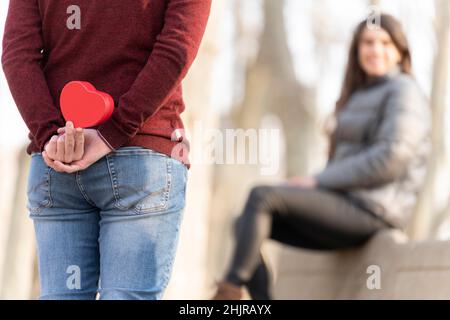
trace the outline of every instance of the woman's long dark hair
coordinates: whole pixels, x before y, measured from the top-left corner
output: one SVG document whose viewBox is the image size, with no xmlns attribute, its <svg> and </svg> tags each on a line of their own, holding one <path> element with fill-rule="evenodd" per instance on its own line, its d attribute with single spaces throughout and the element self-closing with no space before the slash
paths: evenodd
<svg viewBox="0 0 450 320">
<path fill-rule="evenodd" d="M 342 111 L 352 94 L 357 90 L 367 85 L 368 77 L 362 68 L 359 62 L 359 46 L 362 34 L 368 24 L 368 20 L 364 20 L 356 28 L 350 48 L 349 56 L 344 79 L 343 85 L 340 96 L 336 104 L 335 113 L 336 117 L 340 111 Z M 401 60 L 399 65 L 402 72 L 408 74 L 412 74 L 412 62 L 410 50 L 406 35 L 403 30 L 401 23 L 395 18 L 388 14 L 381 14 L 379 20 L 381 29 L 387 32 L 401 55 Z M 335 132 L 333 132 L 330 136 L 329 158 L 332 157 L 336 149 Z"/>
</svg>

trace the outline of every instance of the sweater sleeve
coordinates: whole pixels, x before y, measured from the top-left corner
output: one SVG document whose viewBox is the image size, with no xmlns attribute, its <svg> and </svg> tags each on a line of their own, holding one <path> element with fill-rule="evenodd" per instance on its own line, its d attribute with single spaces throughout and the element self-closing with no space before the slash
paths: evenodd
<svg viewBox="0 0 450 320">
<path fill-rule="evenodd" d="M 181 83 L 197 54 L 206 27 L 211 5 L 211 0 L 168 0 L 163 29 L 159 35 L 152 51 L 146 64 L 129 90 L 120 97 L 118 104 L 111 117 L 97 128 L 102 137 L 113 149 L 117 149 L 134 136 L 145 121 L 159 110 Z"/>
<path fill-rule="evenodd" d="M 41 20 L 37 0 L 10 0 L 3 39 L 2 66 L 13 98 L 22 117 L 30 132 L 32 138 L 41 151 L 46 143 L 53 134 L 57 134 L 57 129 L 66 125 L 60 110 L 55 106 L 41 65 L 44 47 L 41 26 Z"/>
<path fill-rule="evenodd" d="M 381 121 L 374 140 L 364 151 L 338 161 L 331 162 L 316 178 L 319 186 L 334 189 L 349 190 L 357 188 L 367 188 L 376 187 L 393 181 L 405 173 L 409 164 L 416 154 L 416 150 L 427 136 L 428 132 L 430 119 L 429 108 L 425 98 L 418 87 L 414 84 L 407 82 L 398 84 L 390 94 L 385 106 Z"/>
</svg>

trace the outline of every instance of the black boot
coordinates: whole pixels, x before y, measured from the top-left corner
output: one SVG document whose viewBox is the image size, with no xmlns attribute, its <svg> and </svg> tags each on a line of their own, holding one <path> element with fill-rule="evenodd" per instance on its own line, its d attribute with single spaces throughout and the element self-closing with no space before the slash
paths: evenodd
<svg viewBox="0 0 450 320">
<path fill-rule="evenodd" d="M 268 265 L 265 261 L 262 255 L 260 257 L 260 262 L 253 275 L 251 279 L 245 284 L 248 290 L 250 295 L 253 300 L 272 300 L 272 285 L 274 280 L 273 273 Z"/>
</svg>

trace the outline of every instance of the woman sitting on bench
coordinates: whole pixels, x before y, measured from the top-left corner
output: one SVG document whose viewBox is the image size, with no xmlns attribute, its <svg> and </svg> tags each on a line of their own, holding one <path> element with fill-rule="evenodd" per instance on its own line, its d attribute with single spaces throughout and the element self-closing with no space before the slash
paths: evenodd
<svg viewBox="0 0 450 320">
<path fill-rule="evenodd" d="M 380 230 L 388 228 L 404 228 L 408 223 L 426 173 L 426 162 L 430 147 L 429 133 L 431 124 L 430 109 L 426 98 L 411 74 L 411 56 L 406 37 L 399 22 L 393 16 L 382 14 L 379 26 L 372 26 L 366 21 L 361 22 L 356 30 L 350 50 L 349 59 L 341 95 L 336 105 L 336 127 L 331 136 L 329 161 L 325 169 L 314 177 L 297 177 L 280 186 L 259 186 L 252 189 L 242 214 L 236 224 L 236 246 L 231 263 L 223 281 L 219 282 L 214 299 L 221 300 L 241 299 L 243 286 L 247 287 L 252 299 L 271 299 L 270 289 L 271 277 L 260 251 L 263 241 L 269 238 L 291 246 L 316 250 L 333 250 L 355 247 L 364 243 Z"/>
</svg>

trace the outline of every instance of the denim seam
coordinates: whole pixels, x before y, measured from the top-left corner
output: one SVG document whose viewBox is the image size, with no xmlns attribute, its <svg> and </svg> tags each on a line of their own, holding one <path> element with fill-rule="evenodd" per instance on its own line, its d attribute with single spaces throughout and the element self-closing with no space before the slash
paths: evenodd
<svg viewBox="0 0 450 320">
<path fill-rule="evenodd" d="M 31 207 L 31 204 L 29 208 L 31 214 L 39 214 L 44 208 L 48 208 L 52 207 L 53 203 L 53 198 L 52 200 L 51 194 L 50 187 L 51 189 L 50 178 L 50 172 L 51 168 L 47 166 L 46 172 L 45 175 L 45 185 L 47 188 L 46 194 L 46 198 L 45 200 L 40 202 L 37 207 Z"/>
<path fill-rule="evenodd" d="M 79 171 L 77 171 L 75 177 L 77 178 L 75 179 L 78 187 L 82 195 L 87 202 L 93 206 L 96 207 L 96 205 L 89 197 L 85 191 L 85 190 L 81 182 L 81 175 Z"/>
<path fill-rule="evenodd" d="M 113 152 L 111 153 L 115 156 L 120 156 L 139 155 L 150 155 L 168 158 L 168 156 L 163 154 L 158 153 L 153 151 L 145 151 L 129 150 L 125 150 L 121 152 Z"/>
<path fill-rule="evenodd" d="M 52 169 L 53 168 L 49 167 L 47 169 L 47 177 L 48 195 L 48 205 L 45 207 L 52 207 L 53 205 L 53 199 L 51 193 L 51 173 Z"/>
<path fill-rule="evenodd" d="M 120 156 L 127 155 L 153 155 L 157 156 L 166 157 L 168 158 L 168 156 L 164 154 L 151 149 L 149 149 L 138 147 L 124 147 L 111 152 L 110 155 Z"/>
<path fill-rule="evenodd" d="M 106 158 L 107 160 L 107 164 L 110 177 L 111 181 L 112 188 L 115 200 L 115 207 L 119 209 L 122 207 L 118 206 L 119 201 L 118 188 L 116 188 L 117 184 L 117 179 L 115 174 L 114 165 L 113 161 L 112 160 L 108 154 Z"/>
</svg>

